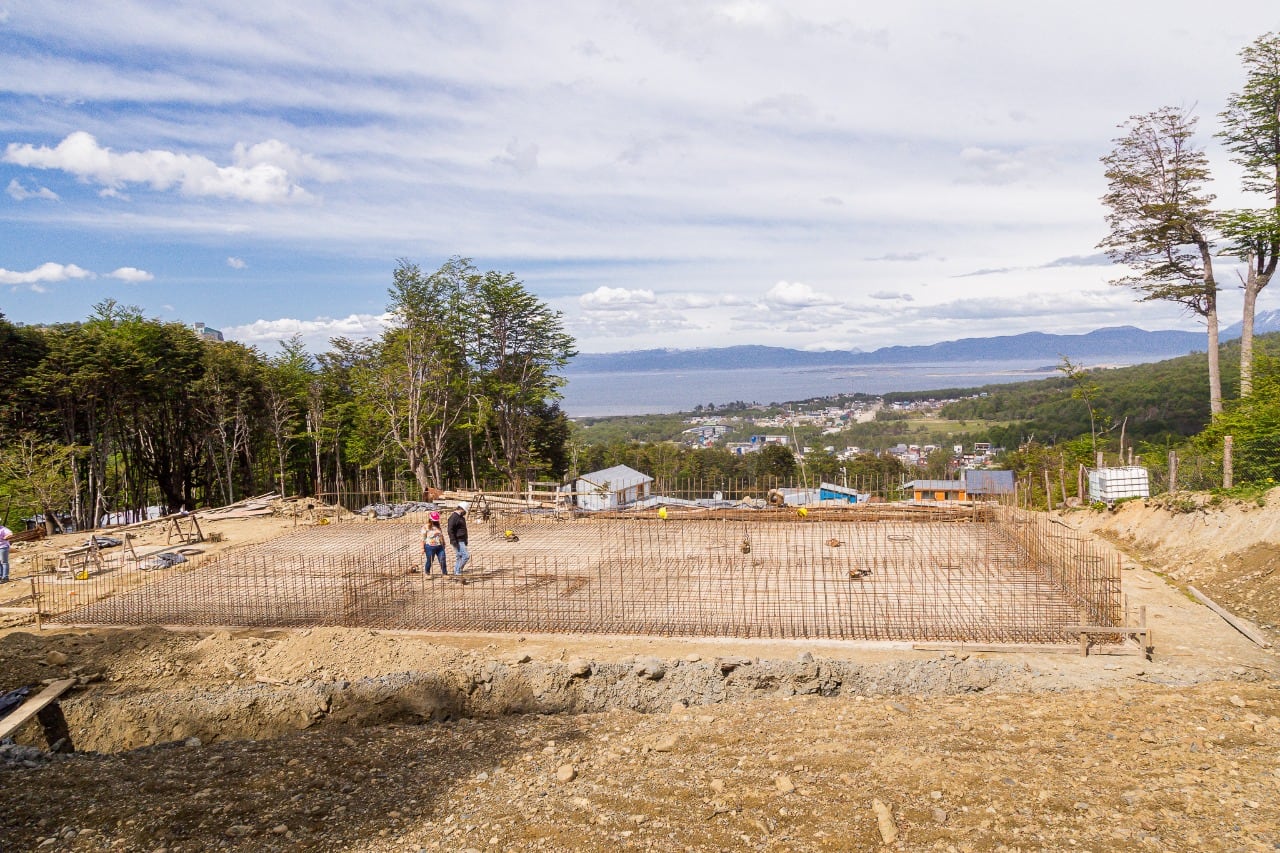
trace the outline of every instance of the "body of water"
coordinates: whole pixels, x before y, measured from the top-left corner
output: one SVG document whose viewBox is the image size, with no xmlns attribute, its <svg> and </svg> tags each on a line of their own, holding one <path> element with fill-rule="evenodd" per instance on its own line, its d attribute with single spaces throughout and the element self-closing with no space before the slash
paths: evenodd
<svg viewBox="0 0 1280 853">
<path fill-rule="evenodd" d="M 964 387 L 1033 380 L 1061 374 L 1042 359 L 1035 362 L 1014 361 L 935 364 L 691 370 L 594 373 L 568 371 L 561 406 L 571 418 L 668 413 L 690 411 L 699 404 L 722 404 L 738 400 L 768 404 L 846 393 L 881 394 L 896 391 L 912 391 Z"/>
</svg>

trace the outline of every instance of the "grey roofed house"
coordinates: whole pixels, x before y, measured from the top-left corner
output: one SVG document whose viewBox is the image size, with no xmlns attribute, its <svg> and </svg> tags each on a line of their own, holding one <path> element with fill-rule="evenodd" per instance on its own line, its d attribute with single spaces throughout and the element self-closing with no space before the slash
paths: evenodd
<svg viewBox="0 0 1280 853">
<path fill-rule="evenodd" d="M 649 497 L 654 478 L 624 465 L 620 465 L 579 476 L 574 482 L 573 490 L 576 494 L 576 504 L 581 508 L 591 510 L 618 509 L 635 503 Z"/>
<path fill-rule="evenodd" d="M 970 496 L 985 495 L 998 495 L 1013 494 L 1015 489 L 1014 472 L 1006 470 L 968 469 L 963 474 L 966 490 Z"/>
</svg>

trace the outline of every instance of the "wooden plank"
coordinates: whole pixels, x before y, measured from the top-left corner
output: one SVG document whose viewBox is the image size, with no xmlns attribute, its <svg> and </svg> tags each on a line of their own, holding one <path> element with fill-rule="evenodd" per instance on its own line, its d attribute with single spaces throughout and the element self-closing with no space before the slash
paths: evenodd
<svg viewBox="0 0 1280 853">
<path fill-rule="evenodd" d="M 1268 638 L 1255 626 L 1247 620 L 1232 614 L 1214 602 L 1196 588 L 1189 585 L 1188 589 L 1197 600 L 1204 604 L 1221 617 L 1243 635 L 1259 646 L 1265 648 L 1269 648 L 1273 645 Z"/>
<path fill-rule="evenodd" d="M 37 695 L 28 699 L 11 713 L 0 719 L 0 741 L 9 736 L 29 720 L 49 705 L 57 700 L 71 687 L 77 683 L 75 678 L 54 681 Z"/>
</svg>

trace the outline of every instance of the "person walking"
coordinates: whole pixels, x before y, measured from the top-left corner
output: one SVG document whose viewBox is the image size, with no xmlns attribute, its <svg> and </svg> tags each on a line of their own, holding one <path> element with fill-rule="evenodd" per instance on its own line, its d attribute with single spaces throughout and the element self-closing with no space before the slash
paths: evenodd
<svg viewBox="0 0 1280 853">
<path fill-rule="evenodd" d="M 13 536 L 13 532 L 6 526 L 0 523 L 0 583 L 7 583 L 10 579 L 10 542 Z"/>
<path fill-rule="evenodd" d="M 455 560 L 454 573 L 455 579 L 465 585 L 467 581 L 462 576 L 463 569 L 470 558 L 468 548 L 468 535 L 466 515 L 470 505 L 464 501 L 458 503 L 454 511 L 449 518 L 447 528 L 449 542 L 455 548 Z"/>
<path fill-rule="evenodd" d="M 430 576 L 434 562 L 438 557 L 441 575 L 447 575 L 444 534 L 441 525 L 440 512 L 430 512 L 428 525 L 423 528 L 423 543 L 425 558 L 424 574 Z"/>
</svg>

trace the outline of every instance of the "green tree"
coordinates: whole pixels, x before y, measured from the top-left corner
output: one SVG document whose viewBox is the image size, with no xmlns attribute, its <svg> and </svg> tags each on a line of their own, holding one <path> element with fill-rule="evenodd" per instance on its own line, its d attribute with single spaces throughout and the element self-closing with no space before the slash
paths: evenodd
<svg viewBox="0 0 1280 853">
<path fill-rule="evenodd" d="M 252 479 L 255 427 L 264 407 L 264 393 L 260 384 L 261 372 L 260 353 L 234 342 L 204 342 L 204 372 L 194 383 L 195 409 L 201 419 L 208 458 L 224 504 L 235 502 L 237 491 L 242 495 L 254 489 Z"/>
<path fill-rule="evenodd" d="M 1214 421 L 1195 438 L 1194 445 L 1207 457 L 1218 458 L 1222 452 L 1223 438 L 1227 435 L 1234 437 L 1233 474 L 1237 483 L 1267 483 L 1280 479 L 1280 360 L 1259 354 L 1256 393 L 1240 400 Z"/>
<path fill-rule="evenodd" d="M 1092 451 L 1096 456 L 1099 431 L 1108 432 L 1112 425 L 1111 419 L 1097 402 L 1100 386 L 1092 380 L 1088 372 L 1081 366 L 1074 363 L 1065 354 L 1061 359 L 1061 363 L 1057 368 L 1072 384 L 1072 399 L 1080 400 L 1085 403 L 1089 416 Z"/>
<path fill-rule="evenodd" d="M 512 483 L 518 486 L 537 466 L 530 438 L 535 428 L 538 407 L 547 400 L 557 399 L 565 379 L 558 373 L 575 353 L 573 338 L 564 331 L 562 315 L 538 300 L 513 274 L 488 271 L 481 277 L 475 290 L 473 363 L 478 372 L 478 390 L 491 408 L 487 424 L 491 463 Z"/>
<path fill-rule="evenodd" d="M 46 532 L 50 534 L 60 532 L 56 527 L 56 514 L 69 506 L 75 491 L 72 475 L 73 458 L 77 448 L 42 439 L 34 433 L 25 430 L 0 447 L 0 482 L 8 482 L 11 496 L 21 505 L 37 509 L 44 515 Z"/>
<path fill-rule="evenodd" d="M 789 483 L 795 475 L 798 466 L 793 452 L 789 447 L 778 444 L 768 444 L 753 455 L 754 473 L 757 480 L 771 478 Z"/>
<path fill-rule="evenodd" d="M 297 439 L 303 435 L 306 407 L 307 388 L 316 369 L 315 362 L 305 349 L 300 335 L 295 335 L 287 341 L 282 341 L 280 353 L 264 360 L 261 367 L 261 382 L 264 398 L 264 414 L 271 438 L 275 459 L 277 483 L 276 488 L 282 495 L 291 493 L 288 472 L 291 467 L 290 462 Z"/>
<path fill-rule="evenodd" d="M 939 448 L 930 452 L 924 461 L 922 473 L 925 479 L 946 479 L 950 473 L 952 454 L 944 448 Z"/>
<path fill-rule="evenodd" d="M 1182 110 L 1166 107 L 1144 115 L 1134 116 L 1121 127 L 1127 132 L 1117 140 L 1111 153 L 1102 158 L 1109 187 L 1102 200 L 1108 209 L 1109 233 L 1099 244 L 1113 261 L 1128 266 L 1134 273 L 1112 283 L 1132 287 L 1141 294 L 1141 300 L 1173 301 L 1204 318 L 1207 327 L 1211 413 L 1222 412 L 1221 372 L 1219 367 L 1218 290 L 1213 268 L 1214 247 L 1210 235 L 1215 216 L 1210 207 L 1214 197 L 1204 187 L 1211 178 L 1206 155 L 1193 142 L 1196 119 Z"/>
<path fill-rule="evenodd" d="M 1243 168 L 1243 190 L 1266 197 L 1267 209 L 1230 211 L 1221 218 L 1219 224 L 1229 244 L 1228 251 L 1246 262 L 1247 272 L 1242 278 L 1244 301 L 1241 337 L 1240 395 L 1245 398 L 1252 393 L 1254 316 L 1257 297 L 1274 275 L 1280 255 L 1280 34 L 1262 35 L 1240 53 L 1246 74 L 1246 81 L 1241 91 L 1230 96 L 1226 110 L 1221 113 L 1223 126 L 1217 135 L 1234 155 L 1231 159 Z"/>
<path fill-rule="evenodd" d="M 451 435 L 468 411 L 471 375 L 466 356 L 467 334 L 473 312 L 470 296 L 477 274 L 466 259 L 453 258 L 431 275 L 424 275 L 418 265 L 399 260 L 389 292 L 391 324 L 376 344 L 354 349 L 352 380 L 357 397 L 371 408 L 369 422 L 376 425 L 387 444 L 398 449 L 422 491 L 442 484 L 444 463 Z"/>
</svg>

